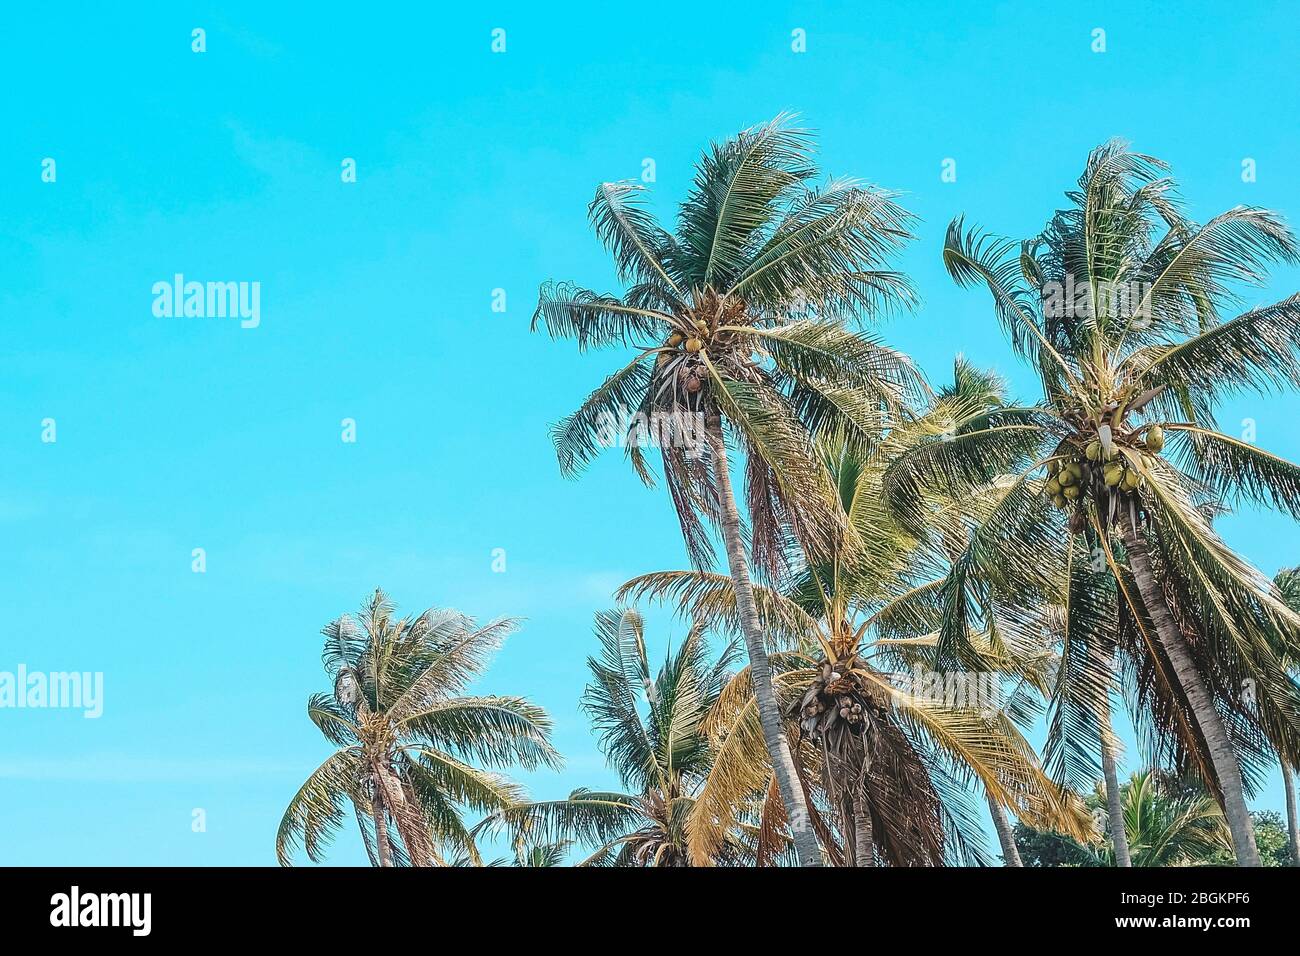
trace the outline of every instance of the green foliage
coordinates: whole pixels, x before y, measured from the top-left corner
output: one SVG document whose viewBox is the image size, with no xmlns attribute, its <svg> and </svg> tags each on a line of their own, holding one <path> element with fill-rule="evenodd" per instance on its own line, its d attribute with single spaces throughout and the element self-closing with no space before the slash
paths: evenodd
<svg viewBox="0 0 1300 956">
<path fill-rule="evenodd" d="M 851 328 L 850 323 L 914 301 L 908 281 L 888 265 L 910 237 L 911 216 L 886 192 L 846 178 L 818 184 L 810 134 L 783 115 L 710 147 L 699 160 L 693 185 L 679 212 L 673 233 L 658 224 L 646 208 L 644 187 L 635 182 L 603 183 L 588 208 L 592 228 L 610 253 L 625 290 L 621 295 L 600 294 L 568 283 L 543 285 L 533 323 L 557 337 L 574 339 L 581 350 L 609 347 L 633 350 L 633 356 L 552 430 L 562 473 L 575 476 L 633 420 L 671 422 L 698 415 L 707 423 L 718 421 L 745 456 L 753 559 L 759 571 L 776 575 L 787 531 L 821 554 L 832 552 L 844 535 L 827 478 L 815 455 L 814 437 L 840 429 L 861 437 L 876 427 L 882 414 L 926 393 L 925 381 L 906 356 Z M 720 516 L 712 448 L 702 441 L 664 442 L 649 450 L 630 433 L 625 454 L 643 482 L 655 482 L 648 455 L 657 450 L 691 559 L 699 567 L 711 566 L 714 550 L 705 526 Z"/>
<path fill-rule="evenodd" d="M 675 652 L 670 648 L 656 673 L 651 670 L 646 650 L 643 619 L 635 609 L 624 609 L 596 614 L 595 630 L 600 652 L 586 661 L 592 677 L 582 697 L 582 706 L 591 718 L 601 749 L 627 789 L 623 792 L 595 792 L 579 788 L 562 800 L 518 803 L 498 809 L 475 828 L 475 833 L 508 833 L 519 854 L 541 846 L 580 845 L 586 854 L 578 865 L 676 867 L 689 865 L 687 821 L 697 795 L 713 771 L 715 753 L 703 726 L 737 657 L 730 644 L 714 659 L 710 654 L 703 629 L 695 626 Z M 753 837 L 742 828 L 734 826 L 718 836 L 719 850 L 713 863 L 724 865 L 754 860 Z"/>
<path fill-rule="evenodd" d="M 519 801 L 522 789 L 493 770 L 512 765 L 531 768 L 559 766 L 561 759 L 550 743 L 551 722 L 543 710 L 518 697 L 465 695 L 466 686 L 484 672 L 490 657 L 516 623 L 504 618 L 481 626 L 459 611 L 432 608 L 417 616 L 396 619 L 394 606 L 379 589 L 355 618 L 345 615 L 324 628 L 323 664 L 334 685 L 332 693 L 311 695 L 307 715 L 336 750 L 308 779 L 286 808 L 276 839 L 277 860 L 287 867 L 300 844 L 314 863 L 320 861 L 344 817 L 344 806 L 351 803 L 372 863 L 383 862 L 385 846 L 396 864 L 428 865 L 443 861 L 441 847 L 477 860 L 477 852 L 460 815 L 464 809 L 484 813 Z"/>
<path fill-rule="evenodd" d="M 1300 654 L 1300 619 L 1266 578 L 1229 548 L 1210 523 L 1215 512 L 1239 502 L 1266 505 L 1300 517 L 1300 467 L 1218 431 L 1212 413 L 1223 396 L 1300 385 L 1300 295 L 1230 317 L 1242 286 L 1261 285 L 1272 262 L 1297 262 L 1297 243 L 1279 215 L 1267 210 L 1237 206 L 1199 226 L 1182 214 L 1164 164 L 1114 141 L 1093 150 L 1076 189 L 1039 235 L 1022 243 L 996 238 L 957 219 L 949 227 L 943 261 L 960 286 L 984 285 L 1011 344 L 1039 376 L 1043 394 L 1031 414 L 959 433 L 938 446 L 912 449 L 894 466 L 887 490 L 919 534 L 926 523 L 925 496 L 937 490 L 956 496 L 1001 490 L 1001 503 L 971 529 L 945 586 L 945 640 L 967 633 L 985 594 L 1013 581 L 1057 595 L 1066 610 L 1055 632 L 1063 648 L 1045 758 L 1056 779 L 1079 786 L 1095 772 L 1099 713 L 1116 684 L 1125 691 L 1144 751 L 1163 764 L 1197 770 L 1222 788 L 1184 691 L 1155 645 L 1150 620 L 1128 566 L 1122 532 L 1130 526 L 1147 552 L 1175 625 L 1189 636 L 1190 653 L 1236 752 L 1247 792 L 1261 781 L 1278 752 L 1300 759 L 1300 687 L 1286 665 Z M 1133 485 L 1107 485 L 1086 452 L 1104 445 L 1133 475 Z M 1072 462 L 1080 473 L 1051 508 L 1054 471 Z M 1077 290 L 1075 300 L 1062 302 L 1062 290 Z M 1168 440 L 1147 441 L 1159 426 Z"/>
</svg>

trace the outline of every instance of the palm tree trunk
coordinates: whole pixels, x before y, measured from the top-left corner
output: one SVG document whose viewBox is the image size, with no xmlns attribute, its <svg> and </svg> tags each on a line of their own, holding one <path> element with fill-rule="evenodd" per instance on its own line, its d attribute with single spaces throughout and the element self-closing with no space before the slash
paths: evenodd
<svg viewBox="0 0 1300 956">
<path fill-rule="evenodd" d="M 393 862 L 391 847 L 389 843 L 384 807 L 377 782 L 373 789 L 371 807 L 375 830 L 376 851 L 380 867 L 393 867 Z"/>
<path fill-rule="evenodd" d="M 395 772 L 389 767 L 380 767 L 375 770 L 380 776 L 384 803 L 389 809 L 398 833 L 406 848 L 408 858 L 412 867 L 433 866 L 431 850 L 426 837 L 418 822 L 412 819 L 415 815 L 412 811 L 401 781 Z"/>
<path fill-rule="evenodd" d="M 1101 757 L 1108 814 L 1108 827 L 1114 852 L 1116 867 L 1130 868 L 1132 864 L 1123 810 L 1115 756 L 1117 750 L 1113 733 L 1107 688 L 1107 698 L 1103 698 L 1098 707 Z M 1111 664 L 1107 662 L 1107 674 L 1111 672 Z"/>
<path fill-rule="evenodd" d="M 772 681 L 772 676 L 757 612 L 741 531 L 740 519 L 730 479 L 728 460 L 720 416 L 713 415 L 707 427 L 721 509 L 721 530 L 736 598 L 737 611 L 745 641 L 760 722 L 766 746 L 790 824 L 801 866 L 822 866 L 821 855 L 787 739 Z"/>
<path fill-rule="evenodd" d="M 1002 806 L 990 795 L 986 795 L 989 809 L 1002 851 L 1004 866 L 1009 867 L 1024 867 L 1014 839 L 1014 830 Z"/>
<path fill-rule="evenodd" d="M 1251 821 L 1245 801 L 1239 766 L 1228 735 L 1184 637 L 1169 609 L 1154 574 L 1145 542 L 1132 520 L 1126 516 L 1123 520 L 1124 537 L 1130 566 L 1146 609 L 1155 627 L 1161 647 L 1168 658 L 1206 744 L 1222 795 L 1222 808 L 1231 833 L 1238 865 L 1258 867 L 1260 863 Z"/>
<path fill-rule="evenodd" d="M 874 848 L 871 816 L 865 792 L 860 790 L 854 796 L 853 805 L 854 865 L 858 867 L 870 867 L 874 865 Z"/>
<path fill-rule="evenodd" d="M 1296 793 L 1293 776 L 1290 768 L 1284 760 L 1281 765 L 1286 807 L 1288 842 L 1289 846 L 1291 865 L 1300 868 L 1300 829 L 1297 818 Z"/>
</svg>

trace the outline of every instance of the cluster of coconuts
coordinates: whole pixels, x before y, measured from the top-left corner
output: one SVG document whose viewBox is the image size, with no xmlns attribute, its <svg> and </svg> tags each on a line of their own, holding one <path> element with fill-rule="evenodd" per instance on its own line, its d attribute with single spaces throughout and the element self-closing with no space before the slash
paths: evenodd
<svg viewBox="0 0 1300 956">
<path fill-rule="evenodd" d="M 866 713 L 862 703 L 851 696 L 846 694 L 834 696 L 829 702 L 820 696 L 815 697 L 802 707 L 801 713 L 805 730 L 811 730 L 821 723 L 820 719 L 828 710 L 835 709 L 841 719 L 854 726 L 861 724 L 866 720 Z"/>
<path fill-rule="evenodd" d="M 689 336 L 681 332 L 673 332 L 664 343 L 667 348 L 684 352 L 687 360 L 683 362 L 677 373 L 686 391 L 693 394 L 699 391 L 703 386 L 705 379 L 703 364 L 698 358 L 698 354 L 705 349 L 704 336 L 708 333 L 709 327 L 708 323 L 702 320 L 697 320 L 694 325 L 694 331 Z M 660 362 L 665 363 L 673 357 L 672 353 L 666 352 L 661 355 Z"/>
<path fill-rule="evenodd" d="M 703 320 L 697 320 L 694 324 L 694 331 L 689 337 L 681 332 L 675 332 L 671 334 L 665 343 L 667 347 L 675 349 L 684 348 L 687 353 L 696 354 L 704 348 L 704 336 L 709 332 L 709 324 Z"/>
<path fill-rule="evenodd" d="M 870 723 L 866 703 L 855 680 L 841 674 L 839 670 L 828 662 L 823 662 L 821 679 L 813 684 L 795 706 L 800 718 L 801 727 L 807 733 L 815 737 L 830 729 L 837 720 L 844 721 L 854 732 Z"/>
<path fill-rule="evenodd" d="M 1143 475 L 1154 467 L 1153 455 L 1158 454 L 1164 446 L 1163 429 L 1158 425 L 1151 425 L 1142 439 L 1134 443 L 1131 454 L 1123 454 L 1113 443 L 1108 450 L 1098 437 L 1090 440 L 1081 453 L 1071 457 L 1055 459 L 1049 463 L 1049 476 L 1043 489 L 1058 509 L 1065 509 L 1072 503 L 1081 504 L 1088 496 L 1109 489 L 1116 493 L 1136 492 L 1143 485 Z"/>
</svg>

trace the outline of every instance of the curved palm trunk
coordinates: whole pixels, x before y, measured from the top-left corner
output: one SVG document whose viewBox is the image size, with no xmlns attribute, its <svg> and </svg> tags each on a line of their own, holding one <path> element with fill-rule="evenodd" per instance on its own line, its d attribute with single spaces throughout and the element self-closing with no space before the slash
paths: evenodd
<svg viewBox="0 0 1300 956">
<path fill-rule="evenodd" d="M 405 847 L 410 864 L 415 867 L 432 866 L 431 852 L 426 835 L 417 823 L 412 819 L 415 815 L 407 798 L 401 781 L 393 770 L 387 767 L 380 767 L 375 769 L 381 782 L 383 804 L 387 807 Z"/>
<path fill-rule="evenodd" d="M 757 612 L 741 531 L 740 520 L 731 483 L 725 441 L 720 418 L 712 415 L 707 430 L 713 455 L 721 512 L 721 529 L 736 597 L 737 610 L 748 654 L 752 682 L 765 743 L 791 827 L 801 866 L 821 866 L 821 856 L 784 728 L 772 681 L 772 676 Z"/>
<path fill-rule="evenodd" d="M 1101 758 L 1108 815 L 1108 828 L 1112 843 L 1117 868 L 1130 868 L 1132 864 L 1122 804 L 1121 792 L 1116 765 L 1116 749 L 1108 699 L 1103 699 L 1098 708 Z M 1107 673 L 1110 673 L 1111 664 L 1107 662 Z"/>
<path fill-rule="evenodd" d="M 380 867 L 393 867 L 393 862 L 391 847 L 389 842 L 384 807 L 378 786 L 373 786 L 371 808 L 375 829 L 376 851 Z"/>
<path fill-rule="evenodd" d="M 1287 828 L 1291 865 L 1300 867 L 1300 828 L 1297 817 L 1296 794 L 1293 775 L 1289 766 L 1283 761 L 1281 765 L 1286 807 Z"/>
<path fill-rule="evenodd" d="M 1009 867 L 1024 867 L 1014 839 L 1014 830 L 1002 806 L 990 796 L 986 795 L 989 809 L 1002 851 L 1004 866 Z"/>
<path fill-rule="evenodd" d="M 1229 737 L 1180 629 L 1169 610 L 1153 571 L 1145 542 L 1131 520 L 1125 516 L 1122 524 L 1129 562 L 1145 607 L 1156 629 L 1158 639 L 1171 664 L 1209 751 L 1209 755 L 1222 792 L 1222 808 L 1232 836 L 1238 866 L 1259 866 L 1260 862 L 1250 817 L 1245 801 L 1240 771 Z"/>
<path fill-rule="evenodd" d="M 872 825 L 870 811 L 865 793 L 860 790 L 853 799 L 853 825 L 854 865 L 858 867 L 869 867 L 874 865 L 874 850 Z"/>
</svg>

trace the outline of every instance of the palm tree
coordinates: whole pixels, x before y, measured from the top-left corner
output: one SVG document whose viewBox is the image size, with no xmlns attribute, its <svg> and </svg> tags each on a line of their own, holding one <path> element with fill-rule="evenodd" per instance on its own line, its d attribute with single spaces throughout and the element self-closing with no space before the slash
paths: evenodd
<svg viewBox="0 0 1300 956">
<path fill-rule="evenodd" d="M 946 630 L 954 642 L 964 634 L 970 581 L 1014 575 L 1029 583 L 1057 574 L 1062 564 L 1107 568 L 1115 586 L 1114 619 L 1106 600 L 1094 594 L 1068 622 L 1074 673 L 1088 673 L 1091 692 L 1067 703 L 1080 714 L 1113 679 L 1099 667 L 1114 644 L 1135 687 L 1141 725 L 1178 766 L 1196 769 L 1222 803 L 1240 865 L 1259 865 L 1244 794 L 1277 750 L 1293 763 L 1300 752 L 1300 691 L 1283 662 L 1294 659 L 1300 620 L 1263 575 L 1230 550 L 1210 525 L 1220 502 L 1241 500 L 1276 506 L 1300 517 L 1300 468 L 1215 428 L 1215 401 L 1236 391 L 1300 385 L 1300 295 L 1223 320 L 1234 283 L 1261 283 L 1268 260 L 1296 261 L 1296 242 L 1275 213 L 1238 206 L 1199 226 L 1185 218 L 1172 198 L 1164 164 L 1112 142 L 1093 151 L 1069 207 L 1057 213 L 1040 236 L 1018 246 L 951 223 L 944 248 L 944 263 L 959 285 L 986 284 L 1013 347 L 1035 370 L 1044 391 L 1039 405 L 1004 412 L 1000 424 L 917 449 L 885 481 L 895 509 L 920 521 L 925 492 L 937 486 L 957 495 L 1011 472 L 988 519 L 975 531 L 949 582 L 954 618 Z"/>
<path fill-rule="evenodd" d="M 1128 844 L 1131 848 L 1133 867 L 1154 867 L 1210 865 L 1220 856 L 1232 851 L 1232 842 L 1221 811 L 1214 799 L 1200 787 L 1182 787 L 1149 770 L 1134 774 L 1124 790 L 1122 803 Z M 1113 849 L 1095 854 L 1096 865 L 1117 866 Z"/>
<path fill-rule="evenodd" d="M 485 669 L 489 658 L 516 623 L 502 618 L 481 627 L 456 610 L 430 609 L 417 616 L 395 619 L 393 603 L 377 589 L 355 618 L 345 615 L 324 628 L 323 662 L 334 683 L 332 693 L 311 695 L 307 714 L 336 750 L 311 774 L 287 806 L 276 837 L 276 855 L 281 865 L 290 865 L 293 852 L 301 843 L 311 861 L 320 863 L 351 802 L 371 864 L 428 866 L 445 862 L 440 846 L 479 861 L 470 833 L 461 820 L 461 807 L 485 813 L 521 800 L 520 787 L 478 766 L 557 767 L 561 759 L 550 743 L 550 720 L 542 710 L 519 697 L 464 695 L 465 687 Z"/>
<path fill-rule="evenodd" d="M 512 804 L 493 813 L 474 829 L 480 833 L 508 832 L 517 846 L 533 841 L 581 844 L 596 848 L 577 865 L 672 867 L 690 866 L 686 826 L 699 792 L 713 772 L 714 753 L 701 726 L 716 701 L 736 656 L 730 645 L 711 663 L 703 628 L 693 627 L 675 653 L 671 648 L 658 672 L 652 678 L 645 645 L 643 618 L 634 608 L 598 613 L 595 628 L 601 655 L 587 659 L 593 677 L 583 696 L 582 707 L 591 716 L 604 753 L 625 786 L 623 793 L 577 789 L 566 799 Z M 718 832 L 713 863 L 734 864 L 754 859 L 757 851 L 755 830 L 737 826 Z"/>
<path fill-rule="evenodd" d="M 811 448 L 809 434 L 838 424 L 855 433 L 872 427 L 882 409 L 925 387 L 907 358 L 846 327 L 846 321 L 911 299 L 907 280 L 885 266 L 909 236 L 910 217 L 887 193 L 843 178 L 816 185 L 808 133 L 781 117 L 714 146 L 700 158 L 693 188 L 680 208 L 675 236 L 659 226 L 643 205 L 643 186 L 630 182 L 601 184 L 588 211 L 592 226 L 611 253 L 627 291 L 618 297 L 567 285 L 543 285 L 533 325 L 544 324 L 553 336 L 576 338 L 579 348 L 632 347 L 634 355 L 553 431 L 561 469 L 570 476 L 624 432 L 628 459 L 645 484 L 654 483 L 644 446 L 656 443 L 690 560 L 699 568 L 712 566 L 713 552 L 705 520 L 719 528 L 737 596 L 764 734 L 786 811 L 796 820 L 807 821 L 807 810 L 782 725 L 752 591 L 751 571 L 767 576 L 777 571 L 788 533 L 816 554 L 842 548 L 844 534 L 830 483 Z M 743 526 L 732 482 L 728 443 L 743 454 L 749 529 Z M 806 825 L 798 825 L 795 838 L 802 865 L 821 865 L 816 837 Z"/>
<path fill-rule="evenodd" d="M 915 686 L 914 676 L 929 670 L 932 630 L 944 610 L 938 603 L 948 541 L 980 507 L 978 500 L 931 502 L 930 534 L 917 538 L 895 523 L 882 493 L 883 475 L 899 447 L 955 426 L 958 431 L 995 414 L 1002 384 L 958 360 L 955 387 L 942 391 L 931 413 L 881 434 L 865 457 L 838 442 L 824 448 L 847 522 L 862 543 L 856 552 L 806 564 L 784 592 L 755 587 L 764 628 L 789 649 L 775 656 L 778 689 L 810 764 L 804 775 L 825 798 L 844 844 L 839 857 L 848 865 L 872 865 L 877 856 L 896 865 L 934 865 L 978 841 L 970 837 L 969 815 L 948 768 L 982 783 L 998 831 L 1009 866 L 1016 858 L 1003 808 L 1089 839 L 1090 822 L 1080 805 L 1048 781 L 1010 715 L 1033 716 L 1026 690 L 1046 688 L 1047 654 L 1038 633 L 1043 617 L 1006 607 L 994 628 L 972 638 L 965 690 L 983 693 L 988 699 L 931 700 Z M 764 791 L 772 769 L 756 742 L 748 672 L 742 672 L 725 690 L 710 722 L 719 750 L 717 767 L 696 805 L 695 853 L 705 859 L 713 849 L 713 821 L 724 820 L 746 792 Z M 621 599 L 651 598 L 675 602 L 681 614 L 737 629 L 736 593 L 729 578 L 705 572 L 679 571 L 644 575 L 629 582 L 618 592 Z M 1012 674 L 1019 683 L 1003 710 L 997 674 Z"/>
<path fill-rule="evenodd" d="M 1281 769 L 1286 811 L 1287 834 L 1291 865 L 1300 867 L 1300 824 L 1297 819 L 1297 800 L 1292 768 L 1284 758 L 1280 763 Z M 1300 567 L 1281 570 L 1274 578 L 1274 582 L 1289 607 L 1300 612 Z"/>
</svg>

